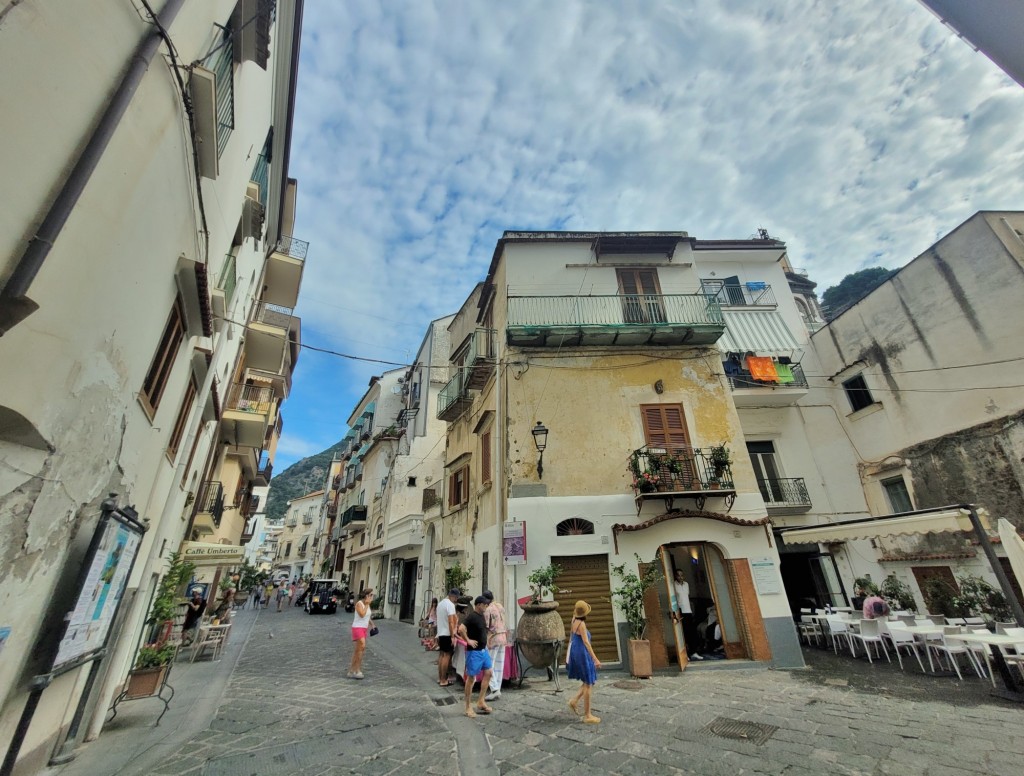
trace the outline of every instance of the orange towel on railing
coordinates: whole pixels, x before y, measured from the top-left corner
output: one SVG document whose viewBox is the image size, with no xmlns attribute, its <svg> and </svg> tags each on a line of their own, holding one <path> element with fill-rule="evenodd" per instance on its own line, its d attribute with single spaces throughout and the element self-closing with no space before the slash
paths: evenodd
<svg viewBox="0 0 1024 776">
<path fill-rule="evenodd" d="M 773 359 L 769 357 L 748 356 L 746 360 L 747 367 L 752 377 L 756 380 L 767 382 L 779 382 L 779 377 Z"/>
</svg>

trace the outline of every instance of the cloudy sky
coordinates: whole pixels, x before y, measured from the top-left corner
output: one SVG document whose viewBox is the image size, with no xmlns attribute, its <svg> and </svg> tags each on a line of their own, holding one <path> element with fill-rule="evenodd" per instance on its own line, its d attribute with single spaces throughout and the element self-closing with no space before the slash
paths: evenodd
<svg viewBox="0 0 1024 776">
<path fill-rule="evenodd" d="M 792 265 L 807 269 L 821 290 L 865 266 L 900 267 L 977 210 L 1024 208 L 1024 90 L 943 26 L 916 0 L 732 0 L 451 2 L 447 0 L 379 3 L 307 0 L 291 167 L 300 184 L 296 235 L 311 242 L 299 305 L 304 343 L 358 356 L 404 363 L 412 358 L 431 319 L 456 311 L 486 269 L 494 245 L 504 229 L 682 230 L 702 239 L 749 238 L 761 227 L 787 242 Z M 276 469 L 337 442 L 370 376 L 389 367 L 304 350 L 297 369 Z"/>
</svg>

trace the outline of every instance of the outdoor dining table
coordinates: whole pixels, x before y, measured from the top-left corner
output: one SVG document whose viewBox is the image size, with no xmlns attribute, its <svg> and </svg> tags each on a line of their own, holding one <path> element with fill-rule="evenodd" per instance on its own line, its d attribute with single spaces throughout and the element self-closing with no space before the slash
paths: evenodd
<svg viewBox="0 0 1024 776">
<path fill-rule="evenodd" d="M 936 624 L 933 622 L 919 621 L 920 624 L 912 626 L 907 625 L 903 625 L 902 629 L 912 634 L 916 640 L 920 642 L 924 648 L 929 661 L 929 669 L 931 673 L 935 673 L 934 663 L 932 658 L 931 651 L 928 647 L 927 638 L 930 635 L 943 634 L 945 631 L 945 626 Z"/>
<path fill-rule="evenodd" d="M 1016 679 L 1012 671 L 1005 661 L 1000 646 L 1017 647 L 1021 642 L 1021 638 L 1017 636 L 989 633 L 964 633 L 960 634 L 948 635 L 947 638 L 969 643 L 985 644 L 989 646 L 994 664 L 998 670 L 1005 686 L 1005 690 L 997 689 L 992 693 L 1001 697 L 1018 702 L 1024 702 L 1024 685 Z"/>
</svg>

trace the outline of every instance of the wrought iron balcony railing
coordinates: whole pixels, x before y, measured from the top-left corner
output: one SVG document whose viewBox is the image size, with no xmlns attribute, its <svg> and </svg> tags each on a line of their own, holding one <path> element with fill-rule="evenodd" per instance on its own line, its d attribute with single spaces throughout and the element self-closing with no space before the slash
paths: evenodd
<svg viewBox="0 0 1024 776">
<path fill-rule="evenodd" d="M 354 505 L 345 510 L 340 521 L 340 528 L 351 527 L 360 527 L 365 526 L 367 515 L 367 507 L 364 505 Z"/>
<path fill-rule="evenodd" d="M 664 448 L 645 446 L 633 452 L 628 467 L 632 477 L 632 486 L 636 495 L 660 492 L 673 493 L 688 493 L 721 490 L 733 491 L 735 487 L 731 467 L 731 460 L 727 448 L 720 446 L 705 448 L 682 447 Z"/>
<path fill-rule="evenodd" d="M 517 296 L 508 298 L 508 320 L 506 332 L 510 344 L 524 346 L 636 344 L 670 345 L 677 344 L 699 345 L 713 343 L 722 336 L 726 327 L 719 302 L 707 294 L 621 294 L 596 296 Z"/>
<path fill-rule="evenodd" d="M 304 261 L 307 255 L 309 243 L 290 236 L 282 236 L 275 246 L 274 252 L 281 254 L 300 261 Z"/>
<path fill-rule="evenodd" d="M 470 397 L 466 370 L 459 368 L 451 379 L 441 390 L 438 395 L 438 408 L 437 415 L 438 419 L 450 422 L 455 419 L 471 405 L 472 401 Z"/>
<path fill-rule="evenodd" d="M 727 284 L 723 281 L 701 280 L 701 291 L 717 300 L 722 307 L 739 306 L 760 306 L 777 307 L 777 302 L 772 287 L 764 282 L 748 282 L 740 284 Z"/>
<path fill-rule="evenodd" d="M 271 387 L 246 384 L 235 384 L 226 409 L 269 416 L 273 408 L 274 402 L 274 394 Z"/>
<path fill-rule="evenodd" d="M 256 474 L 257 478 L 262 480 L 269 484 L 273 474 L 273 464 L 269 459 L 269 455 L 264 452 L 261 457 Z"/>
<path fill-rule="evenodd" d="M 793 364 L 788 367 L 792 375 L 793 379 L 787 382 L 781 382 L 761 381 L 754 378 L 749 371 L 743 370 L 731 373 L 727 372 L 731 388 L 735 390 L 770 387 L 775 388 L 797 388 L 808 389 L 809 387 L 806 377 L 799 364 Z"/>
<path fill-rule="evenodd" d="M 806 511 L 810 509 L 812 504 L 805 482 L 803 478 L 776 478 L 774 479 L 758 479 L 758 486 L 767 507 L 774 510 L 782 509 L 796 511 Z"/>
<path fill-rule="evenodd" d="M 224 508 L 224 491 L 222 483 L 218 481 L 203 481 L 197 500 L 197 513 L 204 513 L 212 515 L 215 526 L 219 527 L 222 519 Z"/>
<path fill-rule="evenodd" d="M 293 316 L 293 308 L 272 304 L 265 302 L 260 302 L 255 309 L 253 316 L 253 321 L 259 323 L 284 329 L 289 330 L 292 324 Z"/>
</svg>

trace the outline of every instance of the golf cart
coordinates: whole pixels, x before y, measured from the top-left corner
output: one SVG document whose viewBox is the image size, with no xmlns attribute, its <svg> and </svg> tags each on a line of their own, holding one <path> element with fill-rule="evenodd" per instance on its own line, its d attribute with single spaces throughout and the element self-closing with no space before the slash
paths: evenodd
<svg viewBox="0 0 1024 776">
<path fill-rule="evenodd" d="M 337 609 L 337 593 L 340 583 L 337 579 L 316 579 L 311 581 L 305 596 L 304 608 L 309 614 L 322 613 L 335 614 Z"/>
</svg>

